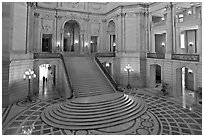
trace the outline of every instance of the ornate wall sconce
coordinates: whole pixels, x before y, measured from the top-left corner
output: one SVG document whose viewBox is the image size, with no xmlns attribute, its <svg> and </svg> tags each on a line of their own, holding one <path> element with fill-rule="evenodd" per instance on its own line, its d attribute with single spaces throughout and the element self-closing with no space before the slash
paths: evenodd
<svg viewBox="0 0 204 137">
<path fill-rule="evenodd" d="M 194 45 L 193 42 L 189 42 L 188 44 L 189 46 L 193 46 Z"/>
<path fill-rule="evenodd" d="M 164 48 L 165 46 L 165 42 L 162 42 L 161 44 Z"/>
</svg>

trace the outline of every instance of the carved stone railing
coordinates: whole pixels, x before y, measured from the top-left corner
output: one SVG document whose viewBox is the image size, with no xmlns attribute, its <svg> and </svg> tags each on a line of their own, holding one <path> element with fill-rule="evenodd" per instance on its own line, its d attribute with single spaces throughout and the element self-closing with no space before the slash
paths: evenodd
<svg viewBox="0 0 204 137">
<path fill-rule="evenodd" d="M 108 53 L 96 53 L 95 57 L 96 56 L 99 57 L 115 57 L 115 55 L 116 57 L 115 52 L 110 52 Z"/>
<path fill-rule="evenodd" d="M 171 58 L 172 60 L 176 60 L 189 61 L 194 61 L 199 62 L 199 55 L 197 54 L 172 54 Z"/>
<path fill-rule="evenodd" d="M 59 53 L 34 53 L 34 57 L 35 59 L 40 58 L 40 59 L 45 58 L 62 58 L 62 55 Z"/>
<path fill-rule="evenodd" d="M 119 91 L 118 86 L 118 85 L 112 77 L 110 73 L 108 71 L 99 60 L 96 54 L 95 56 L 95 60 L 96 62 L 104 73 L 115 89 L 117 91 Z"/>
<path fill-rule="evenodd" d="M 147 58 L 152 58 L 161 59 L 165 59 L 165 55 L 163 54 L 151 53 L 147 53 Z"/>
<path fill-rule="evenodd" d="M 69 77 L 65 63 L 63 55 L 59 53 L 34 53 L 34 59 L 45 59 L 56 58 L 60 58 L 61 59 L 65 70 L 67 82 L 68 82 L 70 90 L 71 90 L 71 97 L 70 98 L 74 97 L 73 96 L 73 90 L 70 78 Z"/>
</svg>

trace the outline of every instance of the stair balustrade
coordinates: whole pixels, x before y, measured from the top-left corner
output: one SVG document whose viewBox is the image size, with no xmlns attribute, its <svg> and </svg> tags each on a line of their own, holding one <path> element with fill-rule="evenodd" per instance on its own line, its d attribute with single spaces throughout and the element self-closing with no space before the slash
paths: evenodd
<svg viewBox="0 0 204 137">
<path fill-rule="evenodd" d="M 104 73 L 115 89 L 117 91 L 119 91 L 118 85 L 115 81 L 107 70 L 108 69 L 104 68 L 102 64 L 99 60 L 97 54 L 96 54 L 94 58 L 96 62 Z"/>
</svg>

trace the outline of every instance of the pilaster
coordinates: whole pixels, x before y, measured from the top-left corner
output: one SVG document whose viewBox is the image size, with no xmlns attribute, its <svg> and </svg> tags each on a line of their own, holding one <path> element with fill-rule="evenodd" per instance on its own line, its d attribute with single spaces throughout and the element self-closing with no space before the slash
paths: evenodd
<svg viewBox="0 0 204 137">
<path fill-rule="evenodd" d="M 166 8 L 167 10 L 167 19 L 166 23 L 167 33 L 167 40 L 166 49 L 165 58 L 167 59 L 171 59 L 171 55 L 173 51 L 173 14 L 172 16 L 173 12 L 172 10 L 173 6 L 171 2 Z"/>
</svg>

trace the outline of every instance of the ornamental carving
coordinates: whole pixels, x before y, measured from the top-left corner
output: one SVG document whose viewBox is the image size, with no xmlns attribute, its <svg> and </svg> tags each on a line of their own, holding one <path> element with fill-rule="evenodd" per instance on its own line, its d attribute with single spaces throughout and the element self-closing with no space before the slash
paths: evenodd
<svg viewBox="0 0 204 137">
<path fill-rule="evenodd" d="M 53 21 L 52 20 L 48 20 L 42 19 L 41 23 L 42 25 L 42 30 L 48 33 L 51 33 L 53 29 Z"/>
<path fill-rule="evenodd" d="M 93 3 L 92 2 L 91 7 L 93 10 L 98 10 L 102 9 L 102 5 L 98 3 Z"/>
<path fill-rule="evenodd" d="M 75 9 L 85 9 L 85 6 L 83 2 L 63 2 L 62 5 L 63 7 Z"/>
</svg>

